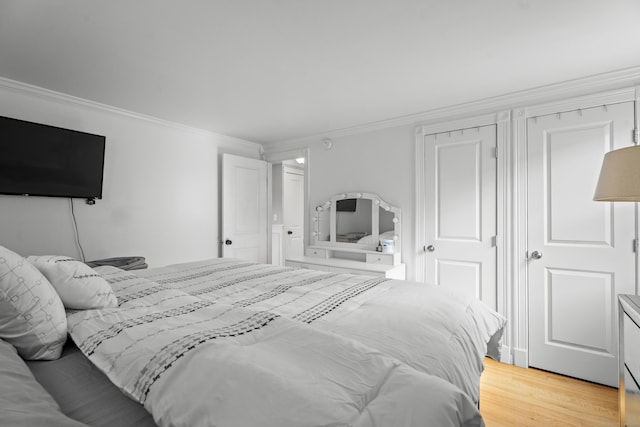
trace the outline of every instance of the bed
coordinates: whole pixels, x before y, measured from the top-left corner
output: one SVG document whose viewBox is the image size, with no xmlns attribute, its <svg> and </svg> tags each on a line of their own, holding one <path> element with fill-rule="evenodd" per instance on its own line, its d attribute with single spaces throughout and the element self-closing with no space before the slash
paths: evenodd
<svg viewBox="0 0 640 427">
<path fill-rule="evenodd" d="M 89 425 L 234 426 L 392 426 L 483 426 L 479 410 L 479 381 L 485 355 L 497 358 L 505 319 L 478 301 L 452 295 L 435 286 L 363 276 L 278 267 L 239 260 L 220 258 L 144 270 L 126 271 L 108 265 L 90 270 L 97 280 L 105 281 L 118 303 L 109 302 L 101 308 L 83 309 L 66 307 L 66 327 L 69 337 L 54 360 L 26 361 L 34 382 L 57 403 L 61 415 L 68 417 L 70 427 L 79 422 Z"/>
</svg>

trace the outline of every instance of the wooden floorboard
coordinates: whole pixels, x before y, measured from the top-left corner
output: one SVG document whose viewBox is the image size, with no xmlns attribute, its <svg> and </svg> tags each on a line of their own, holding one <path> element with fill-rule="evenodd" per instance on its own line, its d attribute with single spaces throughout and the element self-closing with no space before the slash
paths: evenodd
<svg viewBox="0 0 640 427">
<path fill-rule="evenodd" d="M 570 426 L 609 427 L 618 426 L 618 416 L 617 389 L 574 379 L 532 368 L 526 369 L 497 362 L 487 358 L 485 362 L 485 370 L 481 379 L 481 411 L 487 427 Z"/>
</svg>

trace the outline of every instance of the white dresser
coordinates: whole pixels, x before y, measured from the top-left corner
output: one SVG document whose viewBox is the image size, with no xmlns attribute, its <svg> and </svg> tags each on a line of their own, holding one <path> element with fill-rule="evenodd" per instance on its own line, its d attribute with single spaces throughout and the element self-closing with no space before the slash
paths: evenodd
<svg viewBox="0 0 640 427">
<path fill-rule="evenodd" d="M 390 205 L 375 194 L 363 192 L 348 192 L 335 195 L 315 208 L 312 219 L 312 245 L 305 247 L 305 256 L 289 257 L 284 261 L 286 266 L 333 272 L 367 275 L 397 279 L 406 279 L 406 267 L 401 260 L 401 208 Z"/>
<path fill-rule="evenodd" d="M 620 426 L 640 427 L 640 296 L 628 295 L 619 295 L 619 364 L 620 370 L 619 395 Z"/>
</svg>

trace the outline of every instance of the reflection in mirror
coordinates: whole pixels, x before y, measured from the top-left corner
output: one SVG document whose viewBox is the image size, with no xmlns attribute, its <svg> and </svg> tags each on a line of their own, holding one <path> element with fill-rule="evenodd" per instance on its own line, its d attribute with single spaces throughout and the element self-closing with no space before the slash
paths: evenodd
<svg viewBox="0 0 640 427">
<path fill-rule="evenodd" d="M 389 210 L 379 207 L 379 236 L 380 240 L 393 240 L 395 224 L 393 220 L 395 216 L 395 214 Z"/>
<path fill-rule="evenodd" d="M 330 225 L 331 207 L 330 203 L 326 203 L 316 207 L 316 211 L 314 216 L 315 228 L 314 234 L 317 241 L 329 242 L 331 233 L 330 229 Z"/>
<path fill-rule="evenodd" d="M 358 243 L 364 237 L 372 234 L 372 201 L 369 199 L 361 199 L 352 198 L 336 201 L 336 241 L 344 243 Z"/>
</svg>

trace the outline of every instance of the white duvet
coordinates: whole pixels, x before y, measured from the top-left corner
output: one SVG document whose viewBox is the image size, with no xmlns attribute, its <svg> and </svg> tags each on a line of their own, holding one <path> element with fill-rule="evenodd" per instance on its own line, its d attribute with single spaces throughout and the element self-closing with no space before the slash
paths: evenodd
<svg viewBox="0 0 640 427">
<path fill-rule="evenodd" d="M 145 405 L 160 426 L 442 426 L 483 425 L 474 402 L 488 340 L 499 337 L 504 319 L 481 305 L 447 296 L 429 286 L 361 276 L 341 275 L 305 270 L 294 270 L 227 259 L 217 259 L 162 268 L 127 272 L 108 267 L 98 269 L 113 287 L 119 302 L 118 308 L 79 311 L 68 315 L 69 332 L 80 349 L 128 395 Z"/>
</svg>

